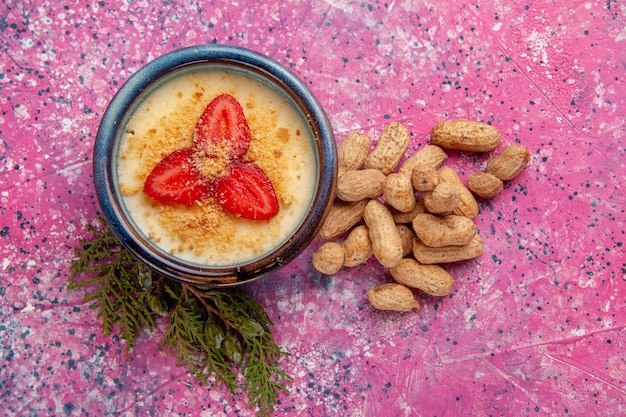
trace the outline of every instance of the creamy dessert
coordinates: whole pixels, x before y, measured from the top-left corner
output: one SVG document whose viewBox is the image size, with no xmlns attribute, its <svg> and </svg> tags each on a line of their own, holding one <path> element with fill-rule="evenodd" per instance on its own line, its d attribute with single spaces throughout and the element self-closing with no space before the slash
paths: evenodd
<svg viewBox="0 0 626 417">
<path fill-rule="evenodd" d="M 176 257 L 192 263 L 210 266 L 231 266 L 245 263 L 260 257 L 285 242 L 301 223 L 311 204 L 317 180 L 317 160 L 314 153 L 312 135 L 304 117 L 287 99 L 267 85 L 246 74 L 225 69 L 199 70 L 183 73 L 162 84 L 141 103 L 127 124 L 119 149 L 117 171 L 120 191 L 128 213 L 137 226 L 156 246 Z M 193 147 L 196 124 L 209 104 L 219 95 L 230 95 L 239 102 L 250 131 L 249 145 L 244 154 L 237 158 L 261 168 L 273 186 L 279 207 L 276 214 L 265 220 L 248 219 L 229 212 L 212 196 L 187 204 L 181 204 L 157 201 L 146 194 L 144 186 L 149 175 L 163 159 L 177 150 Z"/>
</svg>

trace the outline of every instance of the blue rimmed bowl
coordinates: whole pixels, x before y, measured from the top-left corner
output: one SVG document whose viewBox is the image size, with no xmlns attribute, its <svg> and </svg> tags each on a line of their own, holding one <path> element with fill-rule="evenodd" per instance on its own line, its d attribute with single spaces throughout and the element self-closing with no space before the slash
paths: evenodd
<svg viewBox="0 0 626 417">
<path fill-rule="evenodd" d="M 202 45 L 181 49 L 161 56 L 140 69 L 121 87 L 107 108 L 98 131 L 94 151 L 94 177 L 97 196 L 107 223 L 124 247 L 158 274 L 182 282 L 205 287 L 223 287 L 240 285 L 267 276 L 291 262 L 310 244 L 317 234 L 333 201 L 337 172 L 337 160 L 335 142 L 331 126 L 323 109 L 309 89 L 294 74 L 272 59 L 252 51 L 238 47 L 221 45 Z M 277 92 L 293 107 L 309 131 L 316 166 L 313 192 L 306 212 L 292 232 L 271 249 L 258 257 L 239 263 L 212 265 L 193 262 L 173 255 L 150 239 L 147 232 L 138 226 L 123 198 L 118 178 L 120 146 L 125 134 L 127 125 L 139 107 L 161 86 L 169 80 L 189 71 L 214 70 L 233 72 L 259 82 Z"/>
</svg>

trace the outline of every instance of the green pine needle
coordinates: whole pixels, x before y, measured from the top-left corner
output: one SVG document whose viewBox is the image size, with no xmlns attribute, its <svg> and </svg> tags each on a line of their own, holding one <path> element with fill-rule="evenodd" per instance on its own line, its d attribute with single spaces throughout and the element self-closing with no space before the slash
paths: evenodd
<svg viewBox="0 0 626 417">
<path fill-rule="evenodd" d="M 280 391 L 287 392 L 287 387 L 285 381 L 293 380 L 291 376 L 276 367 L 279 356 L 285 354 L 277 345 L 268 351 L 268 345 L 274 344 L 265 335 L 257 339 L 245 339 L 245 345 L 248 355 L 245 364 L 246 369 L 245 378 L 244 391 L 248 393 L 248 404 L 259 408 L 259 415 L 266 416 L 270 416 L 273 409 L 267 406 L 269 404 L 276 404 L 277 400 L 277 393 Z"/>
<path fill-rule="evenodd" d="M 243 350 L 247 353 L 243 360 L 245 375 L 244 390 L 247 394 L 249 406 L 257 407 L 259 416 L 270 416 L 273 409 L 269 404 L 276 404 L 278 391 L 289 392 L 285 383 L 293 378 L 277 367 L 281 357 L 290 355 L 276 344 L 271 335 L 270 328 L 273 324 L 263 307 L 259 304 L 246 292 L 239 290 L 217 290 L 207 290 L 202 292 L 204 298 L 210 299 L 224 316 L 225 320 L 236 328 L 243 343 Z"/>
<path fill-rule="evenodd" d="M 90 288 L 83 300 L 92 303 L 90 307 L 99 310 L 97 315 L 102 321 L 103 334 L 110 335 L 115 332 L 127 342 L 126 353 L 127 358 L 142 331 L 152 331 L 159 316 L 165 317 L 168 327 L 159 346 L 164 352 L 175 355 L 179 366 L 186 366 L 197 379 L 206 383 L 213 374 L 217 385 L 225 385 L 234 396 L 238 385 L 239 374 L 243 376 L 242 390 L 246 393 L 249 406 L 256 409 L 259 416 L 268 417 L 274 410 L 279 392 L 288 392 L 286 382 L 293 379 L 279 367 L 281 359 L 289 354 L 276 344 L 271 333 L 272 322 L 263 307 L 245 291 L 238 289 L 221 289 L 201 290 L 190 285 L 177 283 L 155 274 L 123 248 L 101 218 L 99 228 L 87 226 L 94 238 L 80 241 L 81 247 L 76 249 L 77 258 L 72 261 L 68 289 Z"/>
<path fill-rule="evenodd" d="M 111 335 L 115 326 L 119 324 L 119 334 L 121 338 L 127 341 L 126 352 L 127 358 L 130 349 L 134 346 L 138 335 L 144 328 L 150 332 L 154 327 L 155 323 L 153 314 L 140 302 L 142 293 L 150 290 L 141 287 L 137 278 L 141 274 L 146 272 L 146 267 L 139 263 L 126 251 L 120 250 L 118 241 L 110 231 L 100 231 L 89 225 L 89 230 L 95 235 L 93 240 L 81 241 L 81 248 L 75 250 L 79 258 L 73 261 L 70 270 L 71 274 L 68 284 L 68 289 L 76 289 L 88 286 L 95 286 L 95 290 L 84 297 L 85 302 L 93 301 L 90 307 L 98 310 L 97 316 L 102 319 L 103 332 L 106 336 Z M 88 279 L 81 281 L 76 281 L 79 275 L 87 275 Z"/>
<path fill-rule="evenodd" d="M 209 340 L 205 336 L 204 327 L 206 319 L 201 314 L 194 312 L 190 306 L 186 305 L 183 296 L 167 286 L 167 292 L 176 302 L 168 318 L 169 327 L 159 347 L 162 350 L 165 346 L 165 351 L 173 353 L 178 358 L 178 365 L 186 364 L 195 376 L 206 383 L 210 375 L 214 373 L 218 385 L 223 382 L 234 395 L 236 386 L 236 376 L 224 354 Z"/>
</svg>

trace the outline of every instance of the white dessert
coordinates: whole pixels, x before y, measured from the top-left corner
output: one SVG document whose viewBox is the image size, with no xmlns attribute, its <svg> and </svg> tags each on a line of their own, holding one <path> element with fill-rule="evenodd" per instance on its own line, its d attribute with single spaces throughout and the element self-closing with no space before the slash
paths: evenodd
<svg viewBox="0 0 626 417">
<path fill-rule="evenodd" d="M 162 85 L 141 104 L 129 122 L 120 147 L 117 172 L 124 204 L 139 229 L 161 249 L 185 261 L 210 266 L 228 266 L 242 264 L 262 256 L 287 240 L 301 223 L 309 208 L 315 191 L 317 173 L 311 133 L 300 113 L 280 94 L 261 82 L 244 74 L 222 70 L 206 70 L 183 74 Z M 233 95 L 241 104 L 251 132 L 250 147 L 244 158 L 252 160 L 264 170 L 274 186 L 280 206 L 278 215 L 269 220 L 246 220 L 225 212 L 212 197 L 190 206 L 160 203 L 147 196 L 143 190 L 145 179 L 159 161 L 176 149 L 192 147 L 195 124 L 209 102 L 219 94 Z"/>
</svg>

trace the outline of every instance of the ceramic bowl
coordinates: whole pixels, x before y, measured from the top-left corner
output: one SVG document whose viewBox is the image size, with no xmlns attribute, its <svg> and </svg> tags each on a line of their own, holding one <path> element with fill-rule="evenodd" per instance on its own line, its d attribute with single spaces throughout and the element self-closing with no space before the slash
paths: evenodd
<svg viewBox="0 0 626 417">
<path fill-rule="evenodd" d="M 104 216 L 109 226 L 125 248 L 155 272 L 170 279 L 205 287 L 223 287 L 240 285 L 269 275 L 291 262 L 310 244 L 317 234 L 333 200 L 337 173 L 336 148 L 332 129 L 324 110 L 309 89 L 290 71 L 275 61 L 258 53 L 238 47 L 219 45 L 203 45 L 180 49 L 157 58 L 143 67 L 128 79 L 113 98 L 104 115 L 97 134 L 94 152 L 94 176 L 97 195 Z M 243 261 L 202 263 L 177 256 L 154 242 L 138 223 L 136 214 L 131 213 L 120 186 L 119 175 L 121 144 L 128 130 L 128 124 L 140 107 L 162 86 L 170 80 L 193 71 L 216 70 L 234 74 L 238 77 L 246 77 L 280 94 L 300 118 L 308 132 L 315 167 L 310 199 L 301 218 L 295 223 L 295 227 L 265 253 Z"/>
</svg>

